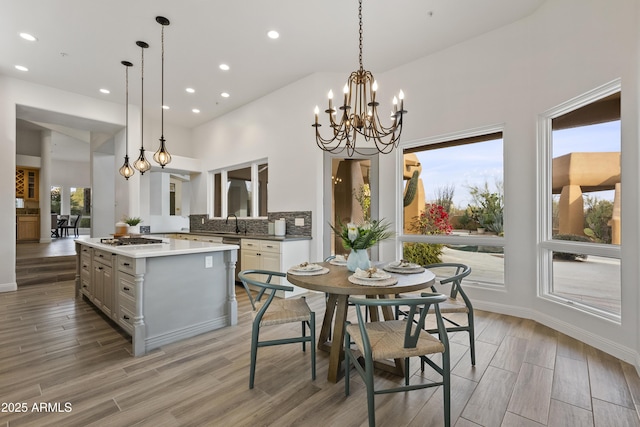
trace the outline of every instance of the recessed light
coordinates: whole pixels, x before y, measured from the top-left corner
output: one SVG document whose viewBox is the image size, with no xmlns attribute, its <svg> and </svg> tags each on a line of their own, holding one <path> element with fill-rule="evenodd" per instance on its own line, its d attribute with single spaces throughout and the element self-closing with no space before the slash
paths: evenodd
<svg viewBox="0 0 640 427">
<path fill-rule="evenodd" d="M 185 92 L 191 93 L 195 93 L 195 89 L 189 87 L 185 89 L 187 91 Z"/>
<path fill-rule="evenodd" d="M 102 88 L 98 90 L 100 91 L 100 92 L 104 94 L 108 94 L 111 92 L 107 89 Z"/>
<path fill-rule="evenodd" d="M 163 109 L 167 110 L 171 108 L 167 105 L 163 105 L 162 108 Z"/>
<path fill-rule="evenodd" d="M 18 34 L 21 36 L 20 37 L 28 41 L 34 42 L 32 41 L 37 41 L 37 38 L 29 33 L 22 32 Z"/>
<path fill-rule="evenodd" d="M 229 65 L 225 64 L 221 64 L 220 63 L 219 68 L 222 70 L 226 71 L 230 69 Z"/>
<path fill-rule="evenodd" d="M 15 67 L 16 69 L 22 71 L 26 71 L 24 72 L 28 71 L 28 68 L 24 66 L 20 65 L 15 65 Z"/>
<path fill-rule="evenodd" d="M 221 95 L 222 97 L 227 98 L 231 95 L 230 94 L 226 92 L 222 92 Z"/>
<path fill-rule="evenodd" d="M 200 110 L 196 108 L 195 108 L 191 110 L 193 111 L 191 112 L 196 113 L 200 113 Z"/>
<path fill-rule="evenodd" d="M 274 39 L 278 39 L 280 35 L 279 34 L 277 31 L 273 30 L 272 30 L 267 33 L 267 34 L 269 38 Z"/>
</svg>

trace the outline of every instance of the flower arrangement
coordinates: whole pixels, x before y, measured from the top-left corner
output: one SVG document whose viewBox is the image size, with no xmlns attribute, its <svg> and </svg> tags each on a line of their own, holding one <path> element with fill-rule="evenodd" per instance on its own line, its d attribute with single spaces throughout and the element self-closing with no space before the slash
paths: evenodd
<svg viewBox="0 0 640 427">
<path fill-rule="evenodd" d="M 358 225 L 351 223 L 345 225 L 339 222 L 336 227 L 330 224 L 330 226 L 335 233 L 341 237 L 343 245 L 346 249 L 358 250 L 370 248 L 381 241 L 391 237 L 395 234 L 389 230 L 391 225 L 388 221 L 384 220 L 374 220 Z"/>
<path fill-rule="evenodd" d="M 139 217 L 126 217 L 122 220 L 128 225 L 131 226 L 135 226 L 144 221 Z"/>
</svg>

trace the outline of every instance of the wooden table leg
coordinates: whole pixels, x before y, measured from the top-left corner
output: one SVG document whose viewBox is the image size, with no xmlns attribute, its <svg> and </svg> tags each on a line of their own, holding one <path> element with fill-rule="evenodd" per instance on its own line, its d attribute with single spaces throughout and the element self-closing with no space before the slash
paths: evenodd
<svg viewBox="0 0 640 427">
<path fill-rule="evenodd" d="M 348 299 L 349 295 L 337 295 L 337 302 L 332 340 L 328 370 L 328 381 L 335 383 L 340 379 L 343 374 L 341 362 L 344 358 L 344 348 L 345 322 L 347 317 Z"/>
<path fill-rule="evenodd" d="M 320 333 L 318 340 L 317 349 L 325 351 L 330 352 L 331 346 L 331 337 L 332 327 L 334 316 L 336 309 L 337 299 L 337 295 L 330 293 L 326 301 L 326 308 Z"/>
</svg>

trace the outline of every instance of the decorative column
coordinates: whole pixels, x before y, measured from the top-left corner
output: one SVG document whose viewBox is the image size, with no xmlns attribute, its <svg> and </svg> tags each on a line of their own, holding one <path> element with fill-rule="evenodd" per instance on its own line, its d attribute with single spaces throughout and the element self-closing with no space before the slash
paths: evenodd
<svg viewBox="0 0 640 427">
<path fill-rule="evenodd" d="M 51 230 L 55 225 L 51 223 L 51 168 L 51 131 L 41 131 L 41 161 L 39 175 L 39 190 L 40 228 L 40 243 L 47 243 L 51 242 Z"/>
<path fill-rule="evenodd" d="M 581 187 L 578 185 L 567 185 L 562 188 L 559 203 L 559 234 L 584 235 L 584 207 Z"/>
</svg>

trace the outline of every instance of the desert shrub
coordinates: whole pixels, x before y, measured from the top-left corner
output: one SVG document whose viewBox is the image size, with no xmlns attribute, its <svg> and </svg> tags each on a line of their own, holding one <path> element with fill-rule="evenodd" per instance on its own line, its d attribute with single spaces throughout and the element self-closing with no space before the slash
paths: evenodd
<svg viewBox="0 0 640 427">
<path fill-rule="evenodd" d="M 421 265 L 432 264 L 441 262 L 441 258 L 443 251 L 443 244 L 413 243 L 405 243 L 403 250 L 403 258 L 413 263 Z"/>
<path fill-rule="evenodd" d="M 553 257 L 555 259 L 574 261 L 579 259 L 584 260 L 588 259 L 586 254 L 580 254 L 560 252 L 554 252 Z M 558 240 L 574 241 L 583 242 L 590 242 L 591 240 L 587 237 L 578 235 L 568 234 L 558 234 L 553 236 L 553 239 Z"/>
</svg>

